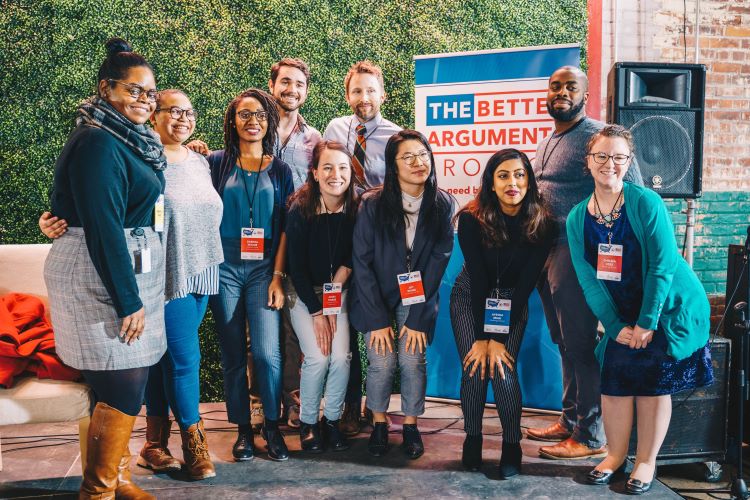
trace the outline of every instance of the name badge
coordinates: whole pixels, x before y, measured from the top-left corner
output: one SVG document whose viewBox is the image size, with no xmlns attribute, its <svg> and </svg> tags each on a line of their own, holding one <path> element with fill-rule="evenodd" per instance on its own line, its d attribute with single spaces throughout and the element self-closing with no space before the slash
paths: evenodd
<svg viewBox="0 0 750 500">
<path fill-rule="evenodd" d="M 600 243 L 598 246 L 597 271 L 597 279 L 615 281 L 621 281 L 622 267 L 622 262 L 623 246 L 621 245 Z"/>
<path fill-rule="evenodd" d="M 342 299 L 342 283 L 323 283 L 323 315 L 337 315 L 341 313 Z"/>
<path fill-rule="evenodd" d="M 154 230 L 157 232 L 164 232 L 164 222 L 165 210 L 164 195 L 160 194 L 156 203 L 154 207 Z"/>
<path fill-rule="evenodd" d="M 511 300 L 494 298 L 487 298 L 486 301 L 484 319 L 484 332 L 491 333 L 497 333 L 508 334 L 509 332 L 511 304 Z"/>
<path fill-rule="evenodd" d="M 405 306 L 417 303 L 421 303 L 425 302 L 425 295 L 420 271 L 417 271 L 408 273 L 398 274 L 397 277 L 402 303 Z"/>
<path fill-rule="evenodd" d="M 262 260 L 264 256 L 264 228 L 241 228 L 241 260 Z"/>
<path fill-rule="evenodd" d="M 135 274 L 143 274 L 147 273 L 151 271 L 151 248 L 140 248 L 133 251 L 134 260 L 134 270 Z"/>
</svg>

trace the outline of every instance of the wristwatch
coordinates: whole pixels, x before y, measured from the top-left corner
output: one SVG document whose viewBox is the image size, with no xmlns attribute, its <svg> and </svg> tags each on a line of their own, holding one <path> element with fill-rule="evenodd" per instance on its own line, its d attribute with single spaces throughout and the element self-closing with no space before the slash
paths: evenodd
<svg viewBox="0 0 750 500">
<path fill-rule="evenodd" d="M 281 271 L 275 270 L 273 272 L 274 277 L 275 276 L 279 276 L 283 279 L 285 279 L 287 278 L 287 274 Z"/>
</svg>

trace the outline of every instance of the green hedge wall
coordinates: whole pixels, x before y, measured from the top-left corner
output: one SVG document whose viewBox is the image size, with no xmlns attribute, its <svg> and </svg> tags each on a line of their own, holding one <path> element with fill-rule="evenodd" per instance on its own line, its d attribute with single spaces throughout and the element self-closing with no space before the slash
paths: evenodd
<svg viewBox="0 0 750 500">
<path fill-rule="evenodd" d="M 321 131 L 332 117 L 350 113 L 344 99 L 343 78 L 350 64 L 368 57 L 383 68 L 388 96 L 382 112 L 387 118 L 404 126 L 414 126 L 413 56 L 423 54 L 566 43 L 586 44 L 586 0 L 469 0 L 294 0 L 239 1 L 215 0 L 93 0 L 0 0 L 0 63 L 3 73 L 0 85 L 0 243 L 45 242 L 36 225 L 39 214 L 47 208 L 54 163 L 72 126 L 74 111 L 81 100 L 94 92 L 96 71 L 104 56 L 103 41 L 112 36 L 122 36 L 154 65 L 159 88 L 177 87 L 186 91 L 201 114 L 195 135 L 217 149 L 222 143 L 222 113 L 229 99 L 250 85 L 266 89 L 270 64 L 284 56 L 301 57 L 309 63 L 313 74 L 308 99 L 302 114 Z M 217 354 L 209 349 L 203 355 L 212 377 L 203 394 L 208 399 L 221 398 L 216 372 Z"/>
</svg>

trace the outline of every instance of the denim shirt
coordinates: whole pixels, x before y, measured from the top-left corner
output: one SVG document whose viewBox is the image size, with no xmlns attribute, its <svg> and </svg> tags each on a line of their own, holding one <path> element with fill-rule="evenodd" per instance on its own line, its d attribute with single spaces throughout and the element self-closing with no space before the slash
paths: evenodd
<svg viewBox="0 0 750 500">
<path fill-rule="evenodd" d="M 313 127 L 307 124 L 300 114 L 298 116 L 298 122 L 285 144 L 282 144 L 279 134 L 276 137 L 276 143 L 274 148 L 275 156 L 287 164 L 291 169 L 294 189 L 297 190 L 305 183 L 312 159 L 313 149 L 322 139 L 320 132 Z"/>
</svg>

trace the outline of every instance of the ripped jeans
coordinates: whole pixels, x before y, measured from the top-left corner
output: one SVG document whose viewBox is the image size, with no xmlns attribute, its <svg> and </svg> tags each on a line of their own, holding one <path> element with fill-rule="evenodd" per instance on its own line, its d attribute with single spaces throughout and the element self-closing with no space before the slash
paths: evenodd
<svg viewBox="0 0 750 500">
<path fill-rule="evenodd" d="M 322 354 L 317 342 L 313 327 L 313 319 L 304 303 L 293 290 L 286 290 L 292 327 L 297 335 L 304 358 L 301 369 L 300 388 L 300 420 L 307 424 L 315 424 L 318 420 L 321 398 L 325 396 L 324 416 L 329 420 L 339 420 L 341 416 L 348 383 L 351 359 L 347 296 L 346 289 L 342 295 L 342 313 L 337 315 L 337 328 L 332 340 L 331 352 L 327 357 Z"/>
</svg>

